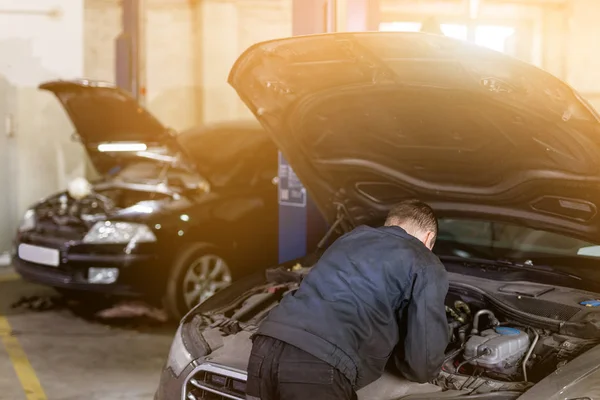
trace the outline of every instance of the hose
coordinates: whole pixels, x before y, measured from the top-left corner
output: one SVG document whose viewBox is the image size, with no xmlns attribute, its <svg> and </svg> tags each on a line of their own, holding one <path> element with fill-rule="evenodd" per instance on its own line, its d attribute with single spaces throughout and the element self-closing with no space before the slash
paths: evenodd
<svg viewBox="0 0 600 400">
<path fill-rule="evenodd" d="M 454 332 L 454 330 L 461 327 L 462 325 L 462 323 L 458 321 L 454 321 L 448 324 L 449 337 L 452 338 L 453 338 Z"/>
<path fill-rule="evenodd" d="M 466 333 L 469 328 L 469 325 L 464 325 L 459 328 L 458 333 L 459 339 L 462 344 L 464 344 L 466 341 Z"/>
<path fill-rule="evenodd" d="M 448 306 L 445 306 L 445 308 L 446 312 L 450 314 L 452 318 L 461 323 L 463 323 L 465 322 L 463 317 L 458 314 L 455 310 Z"/>
<path fill-rule="evenodd" d="M 499 322 L 496 318 L 494 313 L 490 310 L 484 309 L 478 311 L 475 315 L 473 319 L 473 327 L 471 331 L 471 335 L 475 335 L 479 334 L 479 319 L 483 314 L 488 315 L 490 319 L 493 326 L 498 326 Z"/>
<path fill-rule="evenodd" d="M 533 330 L 535 337 L 524 359 L 522 364 L 524 381 L 528 383 L 527 370 L 527 363 L 539 339 L 539 334 L 534 330 Z"/>
<path fill-rule="evenodd" d="M 452 351 L 446 354 L 444 360 L 443 364 L 444 364 L 458 356 L 463 350 L 464 348 L 464 344 L 459 347 L 459 348 Z"/>
<path fill-rule="evenodd" d="M 461 367 L 465 366 L 464 365 L 482 357 L 490 354 L 490 350 L 486 348 L 482 353 L 465 360 L 458 365 L 455 370 L 455 373 L 458 373 Z"/>
<path fill-rule="evenodd" d="M 449 374 L 448 379 L 455 375 L 455 374 L 459 373 L 460 369 L 461 368 L 466 364 L 471 362 L 482 357 L 490 354 L 490 349 L 486 348 L 479 354 L 468 359 L 467 359 L 458 365 L 453 372 Z"/>
<path fill-rule="evenodd" d="M 460 300 L 456 300 L 458 301 L 455 301 L 454 306 L 455 309 L 460 312 L 462 311 L 468 317 L 470 317 L 471 313 L 470 306 L 469 308 L 468 304 Z"/>
</svg>

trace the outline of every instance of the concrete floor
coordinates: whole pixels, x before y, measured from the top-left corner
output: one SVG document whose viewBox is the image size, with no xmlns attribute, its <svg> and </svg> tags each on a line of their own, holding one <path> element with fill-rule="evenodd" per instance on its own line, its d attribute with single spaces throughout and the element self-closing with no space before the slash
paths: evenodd
<svg viewBox="0 0 600 400">
<path fill-rule="evenodd" d="M 160 325 L 141 326 L 137 324 L 109 323 L 92 320 L 78 311 L 67 307 L 44 311 L 34 311 L 10 306 L 24 296 L 53 296 L 54 292 L 50 289 L 30 284 L 19 279 L 8 269 L 0 267 L 0 400 L 64 400 L 87 399 L 91 400 L 152 399 L 157 386 L 160 372 L 169 349 L 175 327 Z"/>
</svg>

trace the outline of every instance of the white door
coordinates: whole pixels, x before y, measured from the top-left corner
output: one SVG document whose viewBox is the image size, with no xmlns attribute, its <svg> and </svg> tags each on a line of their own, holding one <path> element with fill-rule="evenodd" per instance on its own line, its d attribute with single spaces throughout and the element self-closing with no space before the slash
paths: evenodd
<svg viewBox="0 0 600 400">
<path fill-rule="evenodd" d="M 0 253 L 10 249 L 11 241 L 20 218 L 29 205 L 64 186 L 60 170 L 72 168 L 73 164 L 82 162 L 81 152 L 78 146 L 69 143 L 72 126 L 58 102 L 49 94 L 40 92 L 37 87 L 41 82 L 54 79 L 71 79 L 83 76 L 83 0 L 0 0 Z"/>
<path fill-rule="evenodd" d="M 14 94 L 14 89 L 4 77 L 0 76 L 0 255 L 9 249 L 11 240 L 15 227 L 15 219 L 12 217 L 16 214 L 15 205 L 15 199 L 14 190 L 11 186 L 12 181 L 10 178 L 11 174 L 12 156 L 10 135 L 13 128 L 15 112 L 16 108 L 14 102 L 16 98 Z"/>
</svg>

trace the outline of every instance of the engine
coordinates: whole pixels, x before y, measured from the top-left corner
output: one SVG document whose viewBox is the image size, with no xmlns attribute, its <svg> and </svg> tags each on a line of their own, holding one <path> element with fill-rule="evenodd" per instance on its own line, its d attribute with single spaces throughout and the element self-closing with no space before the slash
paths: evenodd
<svg viewBox="0 0 600 400">
<path fill-rule="evenodd" d="M 571 360 L 598 342 L 594 340 L 586 340 L 564 335 L 517 322 L 504 317 L 479 301 L 469 302 L 458 299 L 446 305 L 450 339 L 442 369 L 435 383 L 447 390 L 470 390 L 473 394 L 500 391 L 523 392 L 565 363 Z M 565 354 L 566 348 L 574 350 Z"/>
<path fill-rule="evenodd" d="M 485 308 L 480 308 L 474 313 L 466 302 L 457 299 L 453 304 L 445 306 L 448 317 L 450 340 L 442 370 L 436 383 L 446 389 L 453 390 L 471 389 L 478 393 L 483 393 L 501 390 L 525 390 L 531 385 L 522 378 L 522 366 L 527 363 L 527 355 L 535 343 L 527 330 L 516 326 L 512 326 L 506 321 L 501 322 L 492 310 Z"/>
<path fill-rule="evenodd" d="M 480 394 L 501 391 L 523 392 L 567 362 L 597 344 L 598 340 L 588 340 L 564 335 L 507 318 L 480 299 L 449 293 L 446 309 L 450 339 L 442 369 L 435 383 L 447 390 L 467 390 L 473 394 Z"/>
<path fill-rule="evenodd" d="M 464 353 L 464 358 L 472 365 L 484 368 L 489 372 L 509 376 L 515 375 L 518 371 L 519 362 L 522 360 L 530 345 L 530 340 L 528 334 L 516 328 L 499 326 L 492 329 L 487 329 L 480 334 L 471 336 L 466 343 Z"/>
</svg>

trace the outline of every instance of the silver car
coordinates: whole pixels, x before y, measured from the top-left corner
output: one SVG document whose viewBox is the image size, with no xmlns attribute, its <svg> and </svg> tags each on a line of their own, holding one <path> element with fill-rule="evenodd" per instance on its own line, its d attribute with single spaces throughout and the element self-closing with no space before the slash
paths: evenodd
<svg viewBox="0 0 600 400">
<path fill-rule="evenodd" d="M 418 197 L 432 205 L 439 217 L 439 235 L 434 250 L 447 267 L 451 281 L 446 306 L 451 339 L 440 374 L 426 385 L 409 382 L 396 373 L 392 365 L 380 379 L 357 392 L 361 400 L 427 399 L 562 400 L 600 399 L 600 181 L 600 123 L 597 115 L 570 87 L 544 71 L 501 54 L 449 38 L 419 33 L 345 33 L 290 38 L 257 44 L 242 55 L 231 72 L 230 82 L 267 130 L 305 185 L 331 227 L 316 253 L 243 279 L 198 306 L 181 321 L 155 399 L 244 399 L 247 362 L 255 328 L 283 296 L 291 296 L 330 241 L 360 224 L 379 225 L 391 205 L 407 197 Z"/>
</svg>

